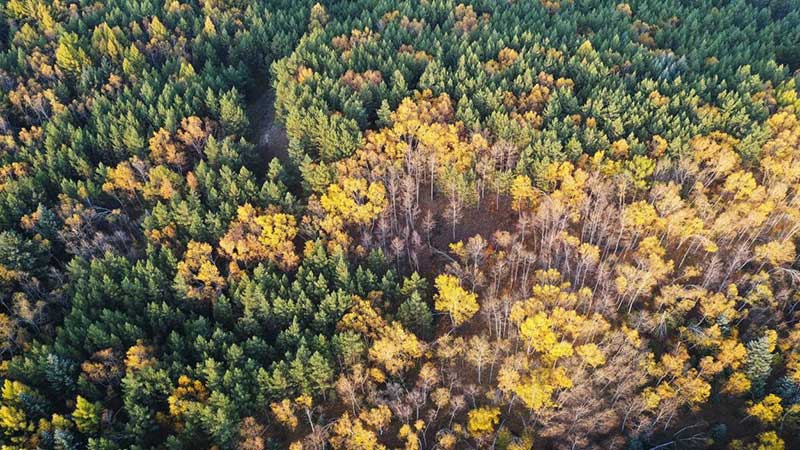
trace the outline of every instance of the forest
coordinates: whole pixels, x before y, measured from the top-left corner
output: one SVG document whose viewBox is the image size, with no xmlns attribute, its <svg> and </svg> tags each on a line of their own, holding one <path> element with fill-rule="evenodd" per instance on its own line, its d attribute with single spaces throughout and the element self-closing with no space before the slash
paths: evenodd
<svg viewBox="0 0 800 450">
<path fill-rule="evenodd" d="M 277 450 L 800 449 L 800 4 L 793 0 L 354 0 L 0 0 L 0 450 Z"/>
</svg>

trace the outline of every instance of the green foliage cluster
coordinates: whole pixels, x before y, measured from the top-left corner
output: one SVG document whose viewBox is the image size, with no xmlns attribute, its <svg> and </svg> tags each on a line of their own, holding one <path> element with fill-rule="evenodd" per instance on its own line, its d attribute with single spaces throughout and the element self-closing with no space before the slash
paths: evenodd
<svg viewBox="0 0 800 450">
<path fill-rule="evenodd" d="M 763 101 L 765 84 L 776 90 L 800 65 L 794 50 L 800 46 L 799 12 L 783 2 L 722 2 L 640 1 L 617 5 L 604 1 L 556 2 L 478 1 L 459 6 L 458 1 L 380 2 L 365 0 L 330 5 L 330 24 L 305 36 L 289 58 L 278 63 L 274 69 L 278 91 L 278 110 L 285 118 L 292 148 L 299 162 L 307 155 L 327 163 L 349 155 L 363 137 L 360 132 L 381 123 L 382 111 L 394 111 L 403 98 L 428 88 L 434 95 L 447 94 L 457 108 L 456 115 L 466 126 L 512 142 L 521 149 L 520 171 L 532 173 L 545 162 L 559 161 L 602 150 L 619 139 L 627 139 L 632 154 L 644 154 L 653 134 L 668 140 L 673 154 L 687 153 L 690 137 L 719 130 L 741 139 L 757 128 L 775 106 Z M 508 101 L 509 93 L 519 98 L 541 85 L 547 86 L 546 103 L 532 108 L 537 112 L 535 120 L 515 120 L 532 107 Z M 374 72 L 369 82 L 353 83 L 350 75 Z M 750 151 L 743 142 L 741 152 Z"/>
<path fill-rule="evenodd" d="M 762 154 L 798 141 L 800 11 L 791 0 L 645 0 L 616 4 L 598 0 L 425 0 L 421 1 L 155 0 L 0 0 L 0 447 L 4 449 L 262 449 L 266 448 L 455 448 L 459 445 L 531 448 L 534 438 L 563 447 L 570 432 L 549 397 L 559 391 L 613 402 L 602 414 L 630 404 L 624 423 L 597 420 L 571 447 L 655 441 L 701 404 L 727 390 L 752 397 L 736 404 L 762 427 L 732 448 L 779 449 L 800 426 L 800 329 L 793 330 L 797 272 L 793 230 L 784 223 L 795 218 L 796 202 L 784 199 L 793 190 L 764 174 L 776 171 L 775 155 L 759 170 Z M 619 181 L 618 209 L 600 205 L 642 229 L 624 239 L 589 233 L 577 265 L 542 246 L 526 252 L 526 239 L 573 244 L 582 210 L 570 215 L 566 235 L 542 232 L 551 215 L 532 216 L 543 191 L 571 200 L 612 198 L 610 183 L 581 177 L 592 170 Z M 608 326 L 595 341 L 576 347 L 555 340 L 559 320 L 537 311 L 516 327 L 509 302 L 523 303 L 533 289 L 554 289 L 565 298 L 586 303 L 569 319 Z M 641 198 L 683 201 L 675 180 L 710 188 L 685 209 L 721 208 L 686 220 L 699 231 L 671 248 L 644 232 L 666 233 L 639 203 Z M 690 240 L 738 223 L 725 209 L 760 213 L 764 204 L 779 209 L 751 240 L 745 229 L 729 240 L 714 235 L 727 256 L 740 237 L 750 260 L 733 259 L 741 268 L 741 297 L 730 273 L 720 282 L 720 259 L 703 267 L 714 243 Z M 276 116 L 288 135 L 288 158 L 265 160 L 247 102 L 274 88 Z M 688 264 L 679 281 L 691 280 L 696 308 L 683 312 L 677 295 L 663 302 L 660 323 L 645 314 L 640 294 L 665 281 L 680 250 Z M 682 159 L 731 147 L 736 172 L 699 155 L 690 167 L 670 166 L 660 157 Z M 458 223 L 482 208 L 495 216 L 470 218 L 485 235 L 454 243 Z M 385 157 L 391 144 L 424 156 Z M 556 286 L 550 261 L 575 283 Z M 504 426 L 498 418 L 515 405 L 524 411 Z M 785 430 L 771 423 L 776 394 Z M 720 443 L 728 439 L 724 423 L 709 432 Z M 538 372 L 523 373 L 523 346 Z M 576 287 L 590 284 L 611 308 Z M 705 301 L 719 316 L 696 318 Z M 568 366 L 585 391 L 571 390 Z M 708 285 L 733 285 L 722 298 Z M 618 389 L 613 401 L 601 391 L 612 384 Z M 702 229 L 718 213 L 728 221 Z M 444 233 L 436 220 L 452 222 Z M 596 383 L 586 367 L 597 368 Z"/>
</svg>

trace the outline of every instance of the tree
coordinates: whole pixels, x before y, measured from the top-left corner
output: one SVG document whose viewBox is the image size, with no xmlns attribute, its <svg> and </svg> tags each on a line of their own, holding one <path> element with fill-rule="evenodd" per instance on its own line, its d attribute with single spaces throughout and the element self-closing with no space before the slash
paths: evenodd
<svg viewBox="0 0 800 450">
<path fill-rule="evenodd" d="M 297 233 L 296 219 L 291 215 L 276 212 L 260 214 L 251 204 L 247 203 L 237 209 L 237 219 L 231 224 L 227 233 L 220 240 L 220 248 L 236 262 L 250 263 L 265 260 L 271 261 L 283 270 L 287 271 L 292 269 L 296 266 L 299 259 L 295 253 L 293 241 Z"/>
<path fill-rule="evenodd" d="M 781 404 L 781 398 L 773 394 L 769 394 L 759 402 L 754 404 L 747 409 L 748 415 L 755 417 L 761 422 L 768 425 L 774 423 L 782 417 L 783 412 L 783 408 Z"/>
<path fill-rule="evenodd" d="M 219 109 L 220 121 L 225 131 L 229 134 L 241 136 L 245 134 L 249 126 L 249 121 L 245 111 L 241 105 L 241 98 L 235 87 L 221 95 L 219 102 Z"/>
<path fill-rule="evenodd" d="M 468 423 L 467 428 L 471 435 L 475 437 L 479 437 L 494 432 L 495 426 L 499 423 L 500 413 L 499 408 L 479 408 L 471 410 L 468 414 Z"/>
<path fill-rule="evenodd" d="M 467 359 L 478 369 L 478 376 L 477 380 L 478 384 L 481 384 L 482 380 L 483 367 L 492 360 L 494 355 L 491 350 L 491 344 L 488 340 L 481 336 L 473 336 L 469 342 L 469 347 L 467 351 Z"/>
<path fill-rule="evenodd" d="M 324 6 L 319 3 L 315 3 L 311 8 L 309 29 L 321 28 L 325 26 L 329 19 L 327 12 Z"/>
<path fill-rule="evenodd" d="M 183 420 L 186 416 L 190 416 L 196 411 L 199 404 L 205 403 L 208 399 L 209 395 L 206 388 L 200 380 L 194 380 L 185 375 L 179 377 L 177 385 L 168 398 L 168 405 L 170 415 L 179 420 Z"/>
<path fill-rule="evenodd" d="M 204 21 L 203 32 L 205 34 L 208 36 L 213 38 L 217 33 L 216 28 L 213 22 L 209 16 L 206 16 Z"/>
<path fill-rule="evenodd" d="M 429 306 L 421 298 L 419 294 L 415 291 L 398 307 L 397 317 L 403 326 L 421 338 L 425 339 L 431 336 L 433 332 L 433 317 Z"/>
<path fill-rule="evenodd" d="M 741 440 L 735 440 L 730 443 L 730 448 L 734 450 L 784 450 L 785 444 L 775 431 L 768 431 L 759 434 L 754 442 L 745 445 Z"/>
<path fill-rule="evenodd" d="M 124 373 L 124 368 L 116 353 L 110 348 L 95 352 L 89 359 L 81 364 L 82 373 L 87 379 L 93 383 L 110 386 L 119 381 Z"/>
<path fill-rule="evenodd" d="M 376 433 L 368 427 L 359 418 L 351 419 L 349 413 L 345 412 L 333 425 L 332 430 L 332 435 L 329 441 L 331 445 L 334 449 L 371 450 L 386 450 L 385 446 L 379 443 Z"/>
<path fill-rule="evenodd" d="M 793 262 L 796 258 L 795 245 L 791 242 L 780 242 L 775 241 L 755 247 L 755 255 L 757 259 L 764 261 L 775 267 L 780 267 L 785 264 Z"/>
<path fill-rule="evenodd" d="M 145 345 L 140 341 L 135 345 L 131 346 L 126 353 L 125 365 L 128 371 L 135 371 L 154 366 L 157 362 L 153 356 L 154 348 Z"/>
<path fill-rule="evenodd" d="M 512 208 L 517 211 L 521 215 L 523 211 L 532 208 L 538 196 L 529 177 L 521 175 L 514 178 L 511 186 Z"/>
<path fill-rule="evenodd" d="M 745 365 L 744 372 L 750 381 L 752 386 L 751 390 L 758 395 L 764 388 L 767 378 L 772 370 L 772 362 L 773 356 L 771 348 L 774 347 L 770 344 L 768 336 L 763 336 L 747 343 L 747 359 Z"/>
<path fill-rule="evenodd" d="M 291 431 L 295 430 L 299 423 L 294 411 L 295 407 L 290 400 L 284 399 L 279 402 L 271 403 L 270 409 L 276 420 L 282 425 Z"/>
<path fill-rule="evenodd" d="M 734 372 L 729 378 L 726 383 L 722 391 L 731 395 L 743 395 L 751 390 L 751 382 L 744 373 L 740 372 Z"/>
<path fill-rule="evenodd" d="M 587 364 L 594 368 L 603 364 L 606 362 L 606 358 L 602 351 L 597 345 L 593 343 L 589 343 L 577 347 L 576 352 Z"/>
<path fill-rule="evenodd" d="M 416 359 L 422 356 L 423 348 L 423 344 L 411 333 L 405 330 L 399 322 L 392 322 L 380 331 L 380 336 L 372 345 L 369 350 L 369 358 L 383 367 L 390 375 L 399 375 L 415 365 Z"/>
<path fill-rule="evenodd" d="M 257 422 L 255 418 L 248 416 L 243 419 L 240 425 L 239 430 L 240 441 L 237 448 L 239 450 L 265 450 L 265 444 L 263 436 L 266 428 Z"/>
<path fill-rule="evenodd" d="M 191 116 L 181 119 L 181 127 L 176 134 L 178 141 L 186 148 L 193 150 L 198 156 L 202 156 L 202 151 L 210 136 L 212 125 L 209 120 L 204 120 L 196 116 Z"/>
<path fill-rule="evenodd" d="M 434 297 L 436 311 L 448 313 L 453 327 L 458 327 L 472 317 L 479 309 L 476 294 L 468 292 L 462 288 L 458 279 L 451 275 L 439 275 L 435 280 L 435 286 L 438 292 Z"/>
<path fill-rule="evenodd" d="M 343 178 L 338 183 L 329 185 L 326 193 L 320 197 L 319 202 L 324 214 L 319 223 L 321 229 L 341 243 L 348 243 L 348 236 L 344 233 L 346 225 L 367 225 L 373 222 L 384 209 L 386 202 L 386 191 L 381 183 L 369 183 L 361 178 Z"/>
<path fill-rule="evenodd" d="M 201 300 L 215 300 L 225 286 L 225 279 L 220 275 L 218 269 L 211 259 L 212 251 L 210 244 L 200 242 L 190 241 L 182 261 L 178 263 L 175 281 L 176 288 L 189 298 Z"/>
<path fill-rule="evenodd" d="M 76 75 L 82 71 L 84 67 L 89 64 L 89 60 L 83 48 L 79 47 L 78 43 L 79 39 L 78 35 L 74 33 L 64 33 L 60 38 L 55 54 L 57 65 L 66 72 Z"/>
<path fill-rule="evenodd" d="M 328 362 L 319 352 L 314 352 L 308 360 L 308 368 L 309 376 L 315 392 L 319 392 L 325 395 L 325 391 L 331 387 L 331 383 L 334 373 Z"/>
<path fill-rule="evenodd" d="M 100 417 L 102 410 L 100 403 L 91 403 L 80 395 L 77 396 L 75 409 L 72 414 L 73 419 L 79 432 L 86 434 L 95 434 L 99 429 L 100 421 Z"/>
<path fill-rule="evenodd" d="M 149 142 L 150 158 L 155 162 L 174 165 L 180 168 L 184 167 L 187 162 L 186 156 L 179 144 L 174 141 L 169 131 L 161 127 L 150 139 Z"/>
<path fill-rule="evenodd" d="M 30 432 L 34 430 L 34 424 L 30 422 L 23 407 L 22 400 L 24 395 L 30 392 L 28 387 L 17 381 L 6 379 L 3 381 L 2 396 L 2 403 L 0 403 L 0 428 L 8 439 L 22 443 L 20 439 L 26 432 Z"/>
<path fill-rule="evenodd" d="M 129 198 L 136 198 L 138 194 L 143 188 L 142 180 L 146 167 L 143 161 L 134 158 L 133 160 L 120 162 L 116 167 L 107 169 L 107 181 L 102 185 L 102 189 L 106 192 L 120 192 Z"/>
</svg>

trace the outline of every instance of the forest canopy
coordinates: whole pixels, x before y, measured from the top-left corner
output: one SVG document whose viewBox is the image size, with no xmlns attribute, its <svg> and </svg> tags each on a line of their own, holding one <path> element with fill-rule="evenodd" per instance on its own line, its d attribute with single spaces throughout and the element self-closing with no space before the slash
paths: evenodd
<svg viewBox="0 0 800 450">
<path fill-rule="evenodd" d="M 657 449 L 778 450 L 800 448 L 800 268 L 800 7 L 792 0 L 630 0 L 624 4 L 597 0 L 380 0 L 326 1 L 0 0 L 0 446 L 1 450 L 234 449 L 246 450 Z"/>
</svg>

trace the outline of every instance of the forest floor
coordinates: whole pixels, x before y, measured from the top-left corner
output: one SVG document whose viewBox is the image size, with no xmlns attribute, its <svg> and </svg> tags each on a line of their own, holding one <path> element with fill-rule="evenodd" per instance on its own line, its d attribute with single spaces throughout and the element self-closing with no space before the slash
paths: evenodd
<svg viewBox="0 0 800 450">
<path fill-rule="evenodd" d="M 275 121 L 275 111 L 274 107 L 275 91 L 271 86 L 261 92 L 249 97 L 247 107 L 247 111 L 251 126 L 250 141 L 256 145 L 256 150 L 261 159 L 259 163 L 266 167 L 272 159 L 276 157 L 280 159 L 283 164 L 289 160 L 288 151 L 288 139 L 282 125 Z"/>
<path fill-rule="evenodd" d="M 443 195 L 439 194 L 432 200 L 426 195 L 420 195 L 420 208 L 423 212 L 429 210 L 433 211 L 437 221 L 437 225 L 431 237 L 431 244 L 438 252 L 425 249 L 418 255 L 419 261 L 419 267 L 418 271 L 432 279 L 438 272 L 437 267 L 448 263 L 449 244 L 460 241 L 466 242 L 471 236 L 480 235 L 489 241 L 496 231 L 507 231 L 511 232 L 515 231 L 517 214 L 510 208 L 510 200 L 505 196 L 501 196 L 496 203 L 494 195 L 487 195 L 480 207 L 466 206 L 461 212 L 461 217 L 455 228 L 455 237 L 452 232 L 452 224 L 447 218 L 448 199 Z M 428 188 L 423 188 L 424 193 Z"/>
</svg>

